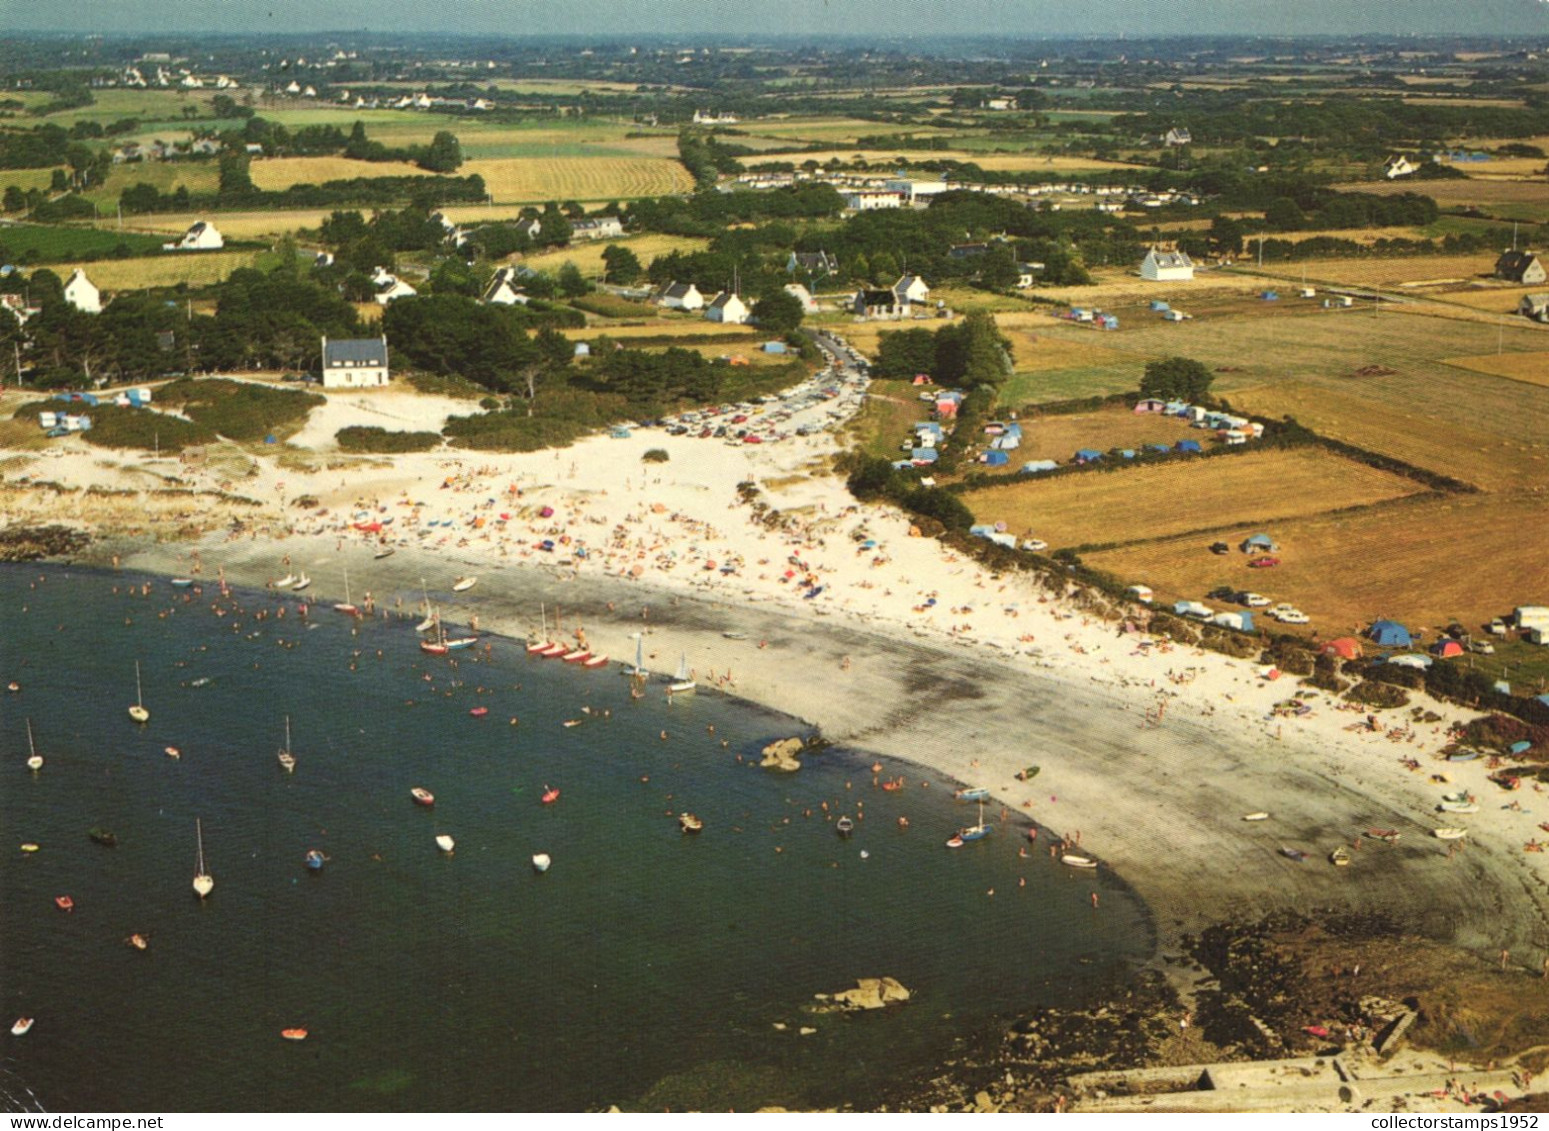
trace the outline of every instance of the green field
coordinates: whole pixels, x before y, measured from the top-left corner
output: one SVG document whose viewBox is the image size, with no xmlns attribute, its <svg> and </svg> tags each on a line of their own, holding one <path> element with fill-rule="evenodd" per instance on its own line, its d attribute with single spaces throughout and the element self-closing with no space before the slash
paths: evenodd
<svg viewBox="0 0 1549 1131">
<path fill-rule="evenodd" d="M 116 208 L 118 199 L 125 190 L 139 183 L 149 183 L 165 194 L 173 192 L 179 187 L 186 187 L 190 194 L 212 194 L 218 190 L 218 166 L 213 159 L 199 161 L 188 160 L 171 162 L 145 161 L 114 166 L 103 184 L 87 190 L 81 195 L 95 203 L 106 213 Z"/>
<path fill-rule="evenodd" d="M 118 249 L 125 248 L 128 255 L 143 255 L 160 252 L 162 240 L 158 237 L 99 229 L 53 227 L 19 224 L 0 227 L 0 246 L 6 249 L 8 259 L 18 259 L 41 263 L 57 263 L 77 259 L 105 258 L 113 256 Z"/>
</svg>

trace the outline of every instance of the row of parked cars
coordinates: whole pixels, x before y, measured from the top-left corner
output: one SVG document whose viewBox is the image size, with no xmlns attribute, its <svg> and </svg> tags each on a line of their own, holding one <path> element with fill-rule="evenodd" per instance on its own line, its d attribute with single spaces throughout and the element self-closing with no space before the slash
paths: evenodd
<svg viewBox="0 0 1549 1131">
<path fill-rule="evenodd" d="M 1309 618 L 1293 605 L 1283 602 L 1274 605 L 1270 598 L 1254 592 L 1239 590 L 1222 586 L 1207 593 L 1207 599 L 1228 601 L 1252 609 L 1268 609 L 1267 615 L 1282 623 L 1299 625 L 1309 623 Z"/>
</svg>

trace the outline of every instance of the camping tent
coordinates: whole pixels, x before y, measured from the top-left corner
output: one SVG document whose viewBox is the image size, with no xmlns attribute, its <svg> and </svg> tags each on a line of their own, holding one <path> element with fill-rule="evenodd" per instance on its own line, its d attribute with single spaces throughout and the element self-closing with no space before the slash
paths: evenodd
<svg viewBox="0 0 1549 1131">
<path fill-rule="evenodd" d="M 1389 620 L 1379 620 L 1373 623 L 1369 634 L 1371 639 L 1381 647 L 1410 647 L 1413 643 L 1411 635 L 1404 626 Z"/>
<path fill-rule="evenodd" d="M 1199 442 L 1192 440 L 1181 440 L 1175 446 L 1175 450 L 1179 452 L 1185 452 L 1198 453 L 1202 450 Z"/>
<path fill-rule="evenodd" d="M 1414 653 L 1409 653 L 1390 657 L 1387 662 L 1393 665 L 1421 669 L 1430 667 L 1433 662 L 1432 657 Z"/>
<path fill-rule="evenodd" d="M 1271 537 L 1263 533 L 1258 533 L 1246 538 L 1239 548 L 1245 553 L 1273 552 L 1279 549 Z"/>
<path fill-rule="evenodd" d="M 981 458 L 982 462 L 989 466 L 995 467 L 1004 466 L 1009 462 L 1009 455 L 1004 450 L 992 450 L 984 453 Z"/>
<path fill-rule="evenodd" d="M 1359 658 L 1362 653 L 1360 642 L 1350 637 L 1342 637 L 1327 642 L 1319 649 L 1323 654 L 1335 656 L 1346 660 Z"/>
<path fill-rule="evenodd" d="M 1075 453 L 1074 458 L 1076 462 L 1083 463 L 1094 462 L 1102 459 L 1103 452 L 1092 449 L 1080 449 Z"/>
<path fill-rule="evenodd" d="M 1030 461 L 1024 464 L 1021 470 L 1023 474 L 1029 474 L 1053 470 L 1057 468 L 1058 464 L 1053 460 L 1046 460 Z"/>
<path fill-rule="evenodd" d="M 1448 658 L 1464 654 L 1464 649 L 1458 641 L 1450 639 L 1442 639 L 1432 645 L 1431 652 L 1441 658 Z"/>
</svg>

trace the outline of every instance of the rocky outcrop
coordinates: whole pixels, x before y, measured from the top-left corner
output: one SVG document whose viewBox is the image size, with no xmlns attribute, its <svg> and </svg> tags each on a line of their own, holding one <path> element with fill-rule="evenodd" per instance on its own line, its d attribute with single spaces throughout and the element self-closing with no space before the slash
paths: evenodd
<svg viewBox="0 0 1549 1131">
<path fill-rule="evenodd" d="M 763 748 L 760 766 L 787 772 L 793 772 L 802 769 L 802 764 L 797 756 L 805 745 L 803 739 L 794 737 L 773 742 Z"/>
<path fill-rule="evenodd" d="M 0 562 L 26 562 L 49 558 L 69 558 L 90 544 L 90 538 L 84 532 L 59 525 L 48 525 L 36 527 L 14 527 L 0 532 Z"/>
<path fill-rule="evenodd" d="M 889 977 L 859 979 L 855 988 L 829 995 L 817 994 L 816 999 L 844 1009 L 857 1010 L 881 1009 L 891 1004 L 905 1002 L 911 998 L 910 991 L 894 978 Z"/>
</svg>

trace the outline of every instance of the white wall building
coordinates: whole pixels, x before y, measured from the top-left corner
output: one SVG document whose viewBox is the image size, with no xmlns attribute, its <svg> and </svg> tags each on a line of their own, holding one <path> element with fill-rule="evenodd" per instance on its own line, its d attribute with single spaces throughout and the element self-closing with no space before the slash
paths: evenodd
<svg viewBox="0 0 1549 1131">
<path fill-rule="evenodd" d="M 63 287 L 63 296 L 69 304 L 86 313 L 101 313 L 102 306 L 99 289 L 86 277 L 82 269 L 76 268 Z"/>
<path fill-rule="evenodd" d="M 389 382 L 387 342 L 385 338 L 328 340 L 325 336 L 322 340 L 322 384 L 324 388 L 361 388 L 386 386 Z"/>
<path fill-rule="evenodd" d="M 1185 281 L 1194 279 L 1194 263 L 1186 253 L 1181 251 L 1162 252 L 1153 247 L 1148 252 L 1140 267 L 1140 274 L 1142 278 L 1153 281 Z"/>
<path fill-rule="evenodd" d="M 751 313 L 748 307 L 738 295 L 732 292 L 721 292 L 706 306 L 704 316 L 707 320 L 731 324 L 746 324 Z"/>
<path fill-rule="evenodd" d="M 164 250 L 174 251 L 195 250 L 213 250 L 222 248 L 224 244 L 223 238 L 213 224 L 202 220 L 193 224 L 178 241 L 162 244 Z"/>
</svg>

